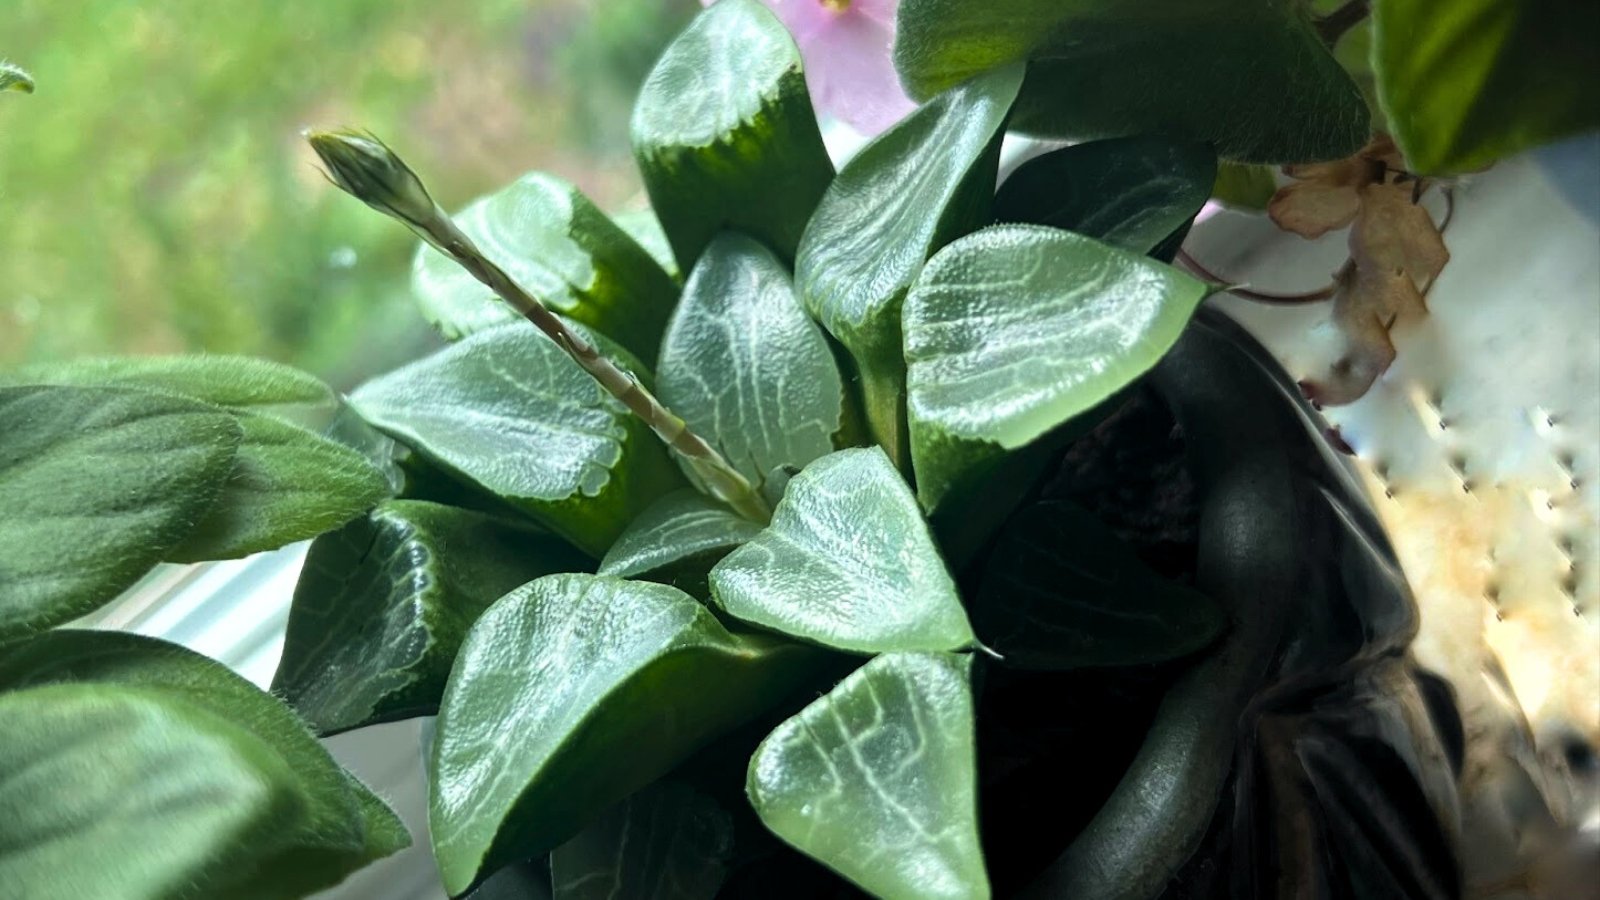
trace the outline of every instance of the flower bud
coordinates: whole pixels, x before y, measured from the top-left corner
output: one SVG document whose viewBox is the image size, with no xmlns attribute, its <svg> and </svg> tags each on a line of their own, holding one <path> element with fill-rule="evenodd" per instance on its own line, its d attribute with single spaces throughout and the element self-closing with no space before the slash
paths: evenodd
<svg viewBox="0 0 1600 900">
<path fill-rule="evenodd" d="M 327 173 L 335 185 L 375 209 L 393 217 L 424 234 L 431 233 L 446 219 L 416 174 L 389 148 L 374 136 L 350 131 L 308 131 L 305 137 L 327 167 Z"/>
</svg>

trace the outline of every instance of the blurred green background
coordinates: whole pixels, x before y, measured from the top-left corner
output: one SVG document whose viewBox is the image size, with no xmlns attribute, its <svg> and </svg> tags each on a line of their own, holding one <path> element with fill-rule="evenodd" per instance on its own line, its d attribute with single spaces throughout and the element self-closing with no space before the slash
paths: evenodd
<svg viewBox="0 0 1600 900">
<path fill-rule="evenodd" d="M 413 241 L 406 231 L 327 186 L 298 135 L 303 127 L 349 125 L 371 129 L 401 151 L 450 209 L 533 168 L 571 179 L 608 210 L 643 202 L 627 144 L 627 117 L 636 88 L 657 53 L 699 5 L 693 0 L 490 0 L 444 4 L 422 0 L 163 0 L 9 0 L 0 6 L 0 53 L 33 73 L 38 93 L 0 99 L 0 365 L 102 354 L 200 350 L 257 354 L 305 366 L 343 386 L 412 356 L 431 339 L 406 294 Z"/>
</svg>

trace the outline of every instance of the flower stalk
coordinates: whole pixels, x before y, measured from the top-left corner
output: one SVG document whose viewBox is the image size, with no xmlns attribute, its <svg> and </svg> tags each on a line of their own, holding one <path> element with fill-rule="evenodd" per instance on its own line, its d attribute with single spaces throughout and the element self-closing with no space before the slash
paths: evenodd
<svg viewBox="0 0 1600 900">
<path fill-rule="evenodd" d="M 402 222 L 431 246 L 444 253 L 533 324 L 559 346 L 606 390 L 646 423 L 669 449 L 677 454 L 717 498 L 743 516 L 759 522 L 770 520 L 770 509 L 755 487 L 709 444 L 627 372 L 616 365 L 483 254 L 430 195 L 417 175 L 378 138 L 358 132 L 307 132 L 306 138 L 325 164 L 329 178 L 339 188 L 382 213 Z"/>
</svg>

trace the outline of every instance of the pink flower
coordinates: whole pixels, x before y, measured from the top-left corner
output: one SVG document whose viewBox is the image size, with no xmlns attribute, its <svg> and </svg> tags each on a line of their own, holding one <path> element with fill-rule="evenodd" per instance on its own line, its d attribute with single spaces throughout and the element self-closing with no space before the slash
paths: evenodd
<svg viewBox="0 0 1600 900">
<path fill-rule="evenodd" d="M 868 137 L 885 130 L 916 107 L 901 88 L 891 57 L 897 0 L 762 0 L 788 28 L 801 52 L 812 102 L 820 113 L 831 114 Z M 716 0 L 701 0 L 707 7 Z"/>
</svg>

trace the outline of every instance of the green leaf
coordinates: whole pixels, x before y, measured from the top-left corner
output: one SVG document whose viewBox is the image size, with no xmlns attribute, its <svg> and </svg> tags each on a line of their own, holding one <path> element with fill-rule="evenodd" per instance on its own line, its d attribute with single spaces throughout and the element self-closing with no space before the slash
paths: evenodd
<svg viewBox="0 0 1600 900">
<path fill-rule="evenodd" d="M 1379 98 L 1397 143 L 1412 170 L 1431 175 L 1478 170 L 1507 155 L 1600 125 L 1600 105 L 1594 101 L 1594 86 L 1600 82 L 1600 54 L 1595 53 L 1595 38 L 1600 32 L 1600 5 L 1549 0 L 1508 3 L 1497 0 L 1377 0 L 1374 4 L 1373 60 Z"/>
<path fill-rule="evenodd" d="M 229 413 L 183 398 L 122 389 L 67 387 L 0 387 L 0 543 L 0 643 L 86 614 L 127 588 L 187 535 L 216 499 L 233 466 L 241 431 Z"/>
<path fill-rule="evenodd" d="M 653 785 L 619 803 L 573 839 L 553 850 L 550 861 L 554 900 L 612 900 L 616 898 L 650 898 L 654 900 L 712 900 L 726 878 L 726 862 L 732 850 L 732 819 L 715 801 L 682 783 L 667 781 Z"/>
<path fill-rule="evenodd" d="M 76 900 L 219 895 L 216 889 L 273 854 L 285 830 L 303 822 L 306 801 L 290 768 L 260 740 L 217 716 L 159 692 L 88 685 L 61 685 L 0 695 L 0 794 L 0 880 L 8 895 L 36 900 Z"/>
<path fill-rule="evenodd" d="M 702 250 L 718 232 L 731 228 L 758 238 L 786 260 L 792 259 L 806 221 L 834 174 L 805 86 L 799 52 L 781 22 L 756 0 L 724 0 L 703 11 L 663 53 L 640 90 L 631 125 L 633 146 L 654 210 L 669 237 L 681 271 L 690 271 Z"/>
<path fill-rule="evenodd" d="M 332 406 L 336 399 L 328 385 L 310 374 L 279 363 L 249 357 L 220 355 L 180 355 L 172 356 L 108 357 L 61 363 L 36 364 L 0 371 L 0 386 L 35 384 L 126 387 L 176 394 L 235 410 L 270 412 L 279 407 L 304 406 Z"/>
<path fill-rule="evenodd" d="M 959 597 L 910 490 L 880 448 L 843 450 L 817 461 L 792 479 L 768 529 L 718 563 L 709 574 L 713 601 L 735 618 L 823 645 L 852 652 L 871 653 L 899 650 L 944 650 L 970 646 L 975 642 Z"/>
<path fill-rule="evenodd" d="M 470 511 L 419 501 L 392 501 L 312 544 L 296 588 L 282 658 L 273 683 L 273 693 L 284 698 L 323 735 L 383 721 L 434 712 L 443 694 L 446 678 L 463 637 L 484 609 L 513 588 L 548 573 L 583 569 L 588 563 L 564 543 L 519 524 Z"/>
<path fill-rule="evenodd" d="M 133 688 L 156 692 L 226 721 L 254 737 L 287 767 L 287 781 L 303 800 L 304 810 L 293 823 L 280 823 L 276 847 L 269 859 L 263 854 L 259 871 L 229 873 L 238 882 L 232 892 L 220 891 L 221 896 L 297 896 L 338 882 L 351 871 L 404 848 L 410 841 L 400 819 L 342 769 L 282 703 L 215 661 L 168 642 L 119 632 L 61 630 L 9 648 L 0 662 L 0 688 L 31 693 L 37 686 L 52 684 L 96 685 L 109 691 Z"/>
<path fill-rule="evenodd" d="M 544 173 L 530 173 L 499 192 L 478 199 L 454 217 L 458 225 L 488 257 L 550 309 L 607 335 L 645 361 L 653 360 L 666 321 L 677 298 L 677 286 L 651 255 L 571 184 Z M 439 251 L 423 243 L 414 259 L 412 285 L 426 318 L 452 339 L 522 317 L 479 281 Z"/>
<path fill-rule="evenodd" d="M 1032 61 L 1013 124 L 1021 130 L 1082 140 L 1153 132 L 1213 143 L 1222 157 L 1254 162 L 1297 162 L 1345 157 L 1367 142 L 1370 115 L 1357 87 L 1326 50 L 1299 3 L 1276 0 L 989 0 L 903 0 L 898 10 L 895 65 L 913 97 L 928 98 L 984 70 L 1025 60 Z"/>
<path fill-rule="evenodd" d="M 607 393 L 550 340 L 526 323 L 510 323 L 472 335 L 433 355 L 369 382 L 351 395 L 350 402 L 365 419 L 448 472 L 519 507 L 590 554 L 598 558 L 632 518 L 658 496 L 684 482 L 650 429 Z M 597 337 L 599 348 L 625 369 L 642 374 L 640 366 Z"/>
<path fill-rule="evenodd" d="M 318 536 L 340 526 L 373 507 L 391 492 L 387 476 L 364 455 L 339 443 L 283 421 L 259 415 L 237 414 L 243 435 L 231 473 L 211 509 L 183 542 L 163 556 L 165 560 L 181 562 L 236 558 Z"/>
<path fill-rule="evenodd" d="M 664 496 L 632 521 L 606 554 L 599 567 L 599 574 L 671 584 L 695 596 L 703 596 L 707 585 L 706 575 L 720 559 L 761 532 L 761 526 L 732 512 L 728 507 L 692 489 L 684 489 Z"/>
<path fill-rule="evenodd" d="M 1020 68 L 1009 68 L 961 85 L 928 103 L 859 151 L 827 189 L 801 240 L 795 278 L 806 308 L 853 356 L 861 377 L 868 423 L 874 437 L 897 461 L 904 462 L 904 362 L 901 351 L 900 309 L 905 293 L 929 256 L 946 243 L 988 221 L 1005 121 L 1023 76 Z"/>
<path fill-rule="evenodd" d="M 1136 253 L 1147 254 L 1190 222 L 1207 200 L 1216 177 L 1215 153 L 1205 144 L 1173 141 L 1151 135 L 1083 143 L 1047 153 L 1020 166 L 1002 185 L 994 202 L 994 217 L 998 222 L 1039 224 L 1069 230 Z"/>
<path fill-rule="evenodd" d="M 1008 453 L 1025 447 L 1102 402 L 1154 366 L 1177 337 L 1207 291 L 1206 285 L 1165 265 L 1073 233 L 1037 226 L 995 226 L 951 244 L 930 262 L 905 302 L 911 444 L 919 495 L 926 509 L 936 509 L 954 489 L 976 490 Z"/>
<path fill-rule="evenodd" d="M 23 93 L 34 93 L 34 82 L 27 72 L 14 64 L 0 60 L 0 92 L 15 91 Z"/>
<path fill-rule="evenodd" d="M 811 673 L 812 651 L 773 637 L 731 635 L 710 612 L 686 594 L 667 586 L 600 576 L 565 574 L 542 577 L 499 599 L 472 628 L 458 655 L 440 711 L 432 761 L 430 823 L 436 856 L 448 891 L 457 896 L 506 862 L 545 852 L 574 836 L 608 807 L 667 772 L 705 743 L 780 701 Z"/>
<path fill-rule="evenodd" d="M 1278 188 L 1272 169 L 1266 166 L 1223 162 L 1218 165 L 1217 174 L 1212 193 L 1214 199 L 1230 207 L 1253 211 L 1263 211 Z"/>
<path fill-rule="evenodd" d="M 799 305 L 787 270 L 762 244 L 737 233 L 722 233 L 711 241 L 695 266 L 663 340 L 658 376 L 659 398 L 755 485 L 760 485 L 771 470 L 787 466 L 801 467 L 833 450 L 832 436 L 841 428 L 844 388 L 825 336 Z"/>
<path fill-rule="evenodd" d="M 636 209 L 616 212 L 612 216 L 613 222 L 645 250 L 670 277 L 680 282 L 683 274 L 679 269 L 666 233 L 652 209 Z"/>
<path fill-rule="evenodd" d="M 972 612 L 976 630 L 1012 667 L 1047 670 L 1156 663 L 1188 655 L 1208 645 L 1227 624 L 1218 606 L 1203 594 L 1150 572 L 1131 549 L 1094 516 L 1073 503 L 1034 503 L 1014 516 L 999 535 Z"/>
<path fill-rule="evenodd" d="M 946 654 L 887 654 L 871 660 L 814 703 L 775 729 L 760 745 L 749 764 L 748 796 L 763 822 L 782 839 L 874 894 L 887 900 L 935 898 L 988 898 L 990 894 L 977 828 L 974 708 L 970 684 L 971 657 Z"/>
</svg>

